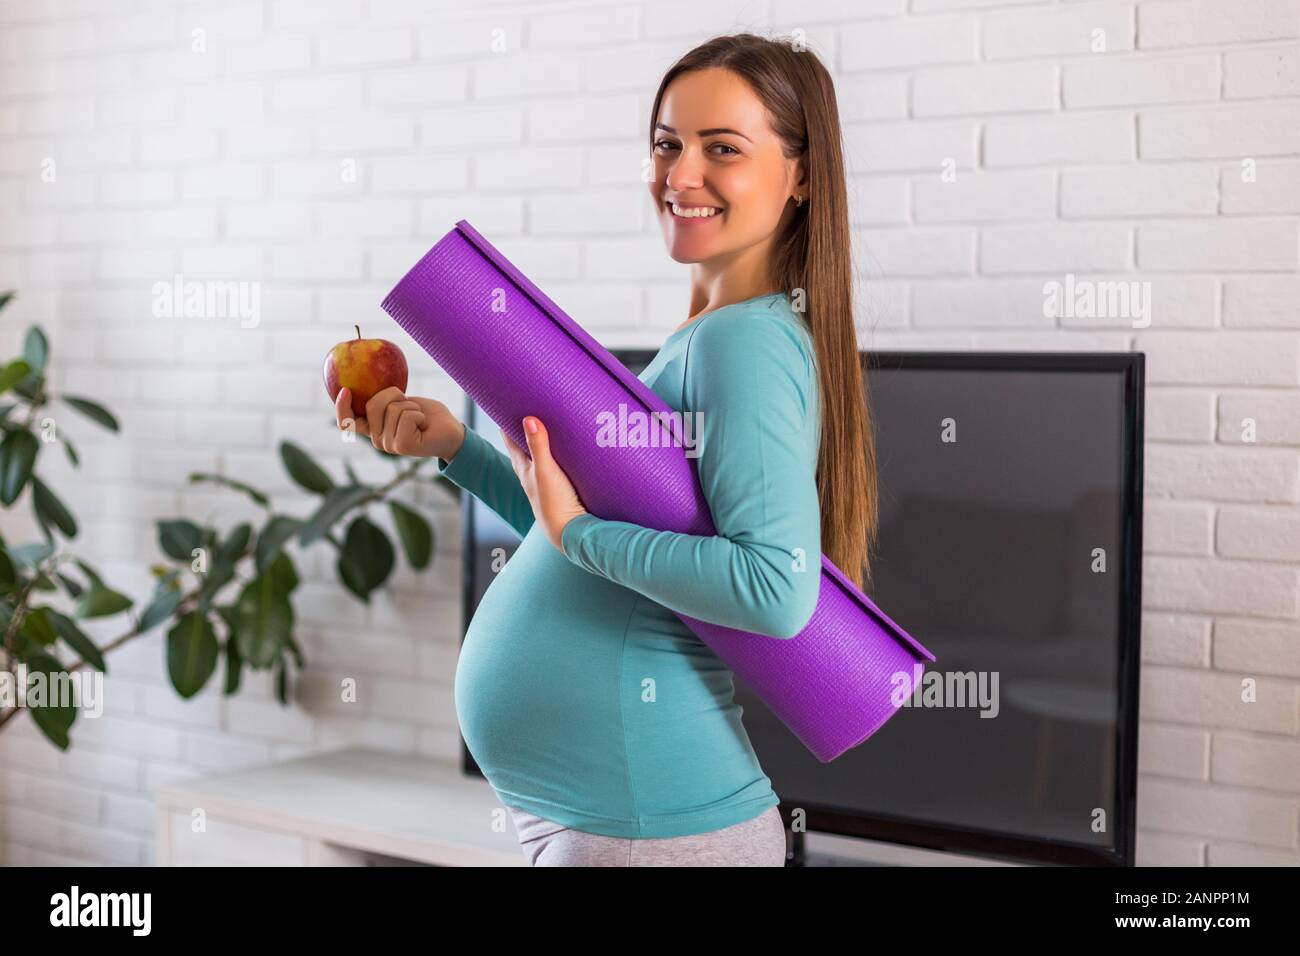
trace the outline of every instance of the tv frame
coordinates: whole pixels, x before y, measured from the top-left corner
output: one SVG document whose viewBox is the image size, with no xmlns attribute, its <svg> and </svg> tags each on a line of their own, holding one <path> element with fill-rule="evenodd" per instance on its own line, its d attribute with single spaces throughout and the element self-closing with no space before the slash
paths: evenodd
<svg viewBox="0 0 1300 956">
<path fill-rule="evenodd" d="M 1121 591 L 1118 649 L 1118 707 L 1115 749 L 1116 768 L 1113 818 L 1107 822 L 1117 835 L 1114 848 L 1011 835 L 1003 831 L 925 823 L 889 814 L 864 815 L 790 795 L 781 799 L 781 807 L 798 806 L 805 812 L 808 831 L 1020 863 L 1099 866 L 1135 866 L 1140 661 L 1145 353 L 1139 352 L 1054 351 L 1014 352 L 958 352 L 915 350 L 864 350 L 859 353 L 864 377 L 874 368 L 1005 371 L 1121 372 L 1124 376 L 1123 486 L 1126 500 L 1121 513 Z M 473 495 L 462 495 L 463 641 L 472 615 L 476 580 Z M 610 350 L 621 362 L 647 365 L 656 353 L 654 349 L 624 348 Z M 483 776 L 461 737 L 463 771 Z M 465 419 L 468 428 L 477 426 L 476 404 L 466 396 Z M 794 833 L 795 859 L 802 859 L 804 832 Z"/>
</svg>

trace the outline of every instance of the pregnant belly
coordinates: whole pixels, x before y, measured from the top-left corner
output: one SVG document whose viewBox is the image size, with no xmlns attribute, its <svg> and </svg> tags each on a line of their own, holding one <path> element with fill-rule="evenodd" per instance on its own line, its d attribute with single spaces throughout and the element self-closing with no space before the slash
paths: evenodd
<svg viewBox="0 0 1300 956">
<path fill-rule="evenodd" d="M 488 588 L 467 631 L 455 675 L 455 703 L 462 734 L 480 769 L 508 806 L 512 796 L 619 821 L 658 814 L 705 811 L 735 801 L 766 798 L 772 793 L 744 730 L 730 671 L 670 611 L 626 588 L 585 571 L 563 557 L 535 526 Z"/>
<path fill-rule="evenodd" d="M 561 775 L 617 772 L 625 777 L 622 724 L 619 706 L 624 621 L 636 594 L 574 566 L 553 547 L 536 525 L 487 589 L 467 630 L 456 669 L 454 688 L 456 711 L 467 746 L 487 778 L 499 790 L 528 793 L 543 799 L 559 799 L 564 791 Z"/>
</svg>

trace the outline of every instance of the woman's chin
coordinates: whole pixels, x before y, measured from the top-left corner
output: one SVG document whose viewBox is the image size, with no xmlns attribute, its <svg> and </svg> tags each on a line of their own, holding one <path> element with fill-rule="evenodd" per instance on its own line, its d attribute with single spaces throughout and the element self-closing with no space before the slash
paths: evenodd
<svg viewBox="0 0 1300 956">
<path fill-rule="evenodd" d="M 701 248 L 696 243 L 674 243 L 670 241 L 668 247 L 669 257 L 680 264 L 692 264 L 708 260 L 716 254 L 714 251 Z"/>
<path fill-rule="evenodd" d="M 707 238 L 677 233 L 669 226 L 664 237 L 670 257 L 675 261 L 686 264 L 704 261 L 717 255 L 721 248 L 716 236 Z"/>
</svg>

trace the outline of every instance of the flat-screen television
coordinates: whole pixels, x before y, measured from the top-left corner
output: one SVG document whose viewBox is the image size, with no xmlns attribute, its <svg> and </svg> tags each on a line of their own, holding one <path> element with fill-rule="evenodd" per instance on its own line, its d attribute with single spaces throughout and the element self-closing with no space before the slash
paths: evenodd
<svg viewBox="0 0 1300 956">
<path fill-rule="evenodd" d="M 1013 353 L 896 351 L 861 353 L 877 448 L 880 526 L 868 593 L 879 607 L 937 656 L 905 707 L 864 743 L 827 764 L 820 763 L 748 688 L 736 680 L 736 696 L 748 734 L 789 824 L 797 810 L 796 862 L 800 862 L 803 829 L 1012 861 L 1072 865 L 1132 865 L 1135 844 L 1140 613 L 1144 356 L 1140 353 L 1037 352 Z M 518 534 L 472 495 L 464 495 L 465 618 L 468 622 L 500 563 L 518 546 Z M 465 421 L 504 450 L 498 429 L 468 400 Z M 655 355 L 645 349 L 614 352 L 638 376 Z M 480 773 L 467 748 L 462 747 L 466 771 Z"/>
</svg>

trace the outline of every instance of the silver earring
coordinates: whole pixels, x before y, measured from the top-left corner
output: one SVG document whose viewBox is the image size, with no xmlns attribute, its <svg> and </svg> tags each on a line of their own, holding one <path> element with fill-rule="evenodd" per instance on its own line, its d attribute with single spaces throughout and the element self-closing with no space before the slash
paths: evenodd
<svg viewBox="0 0 1300 956">
<path fill-rule="evenodd" d="M 801 196 L 800 198 L 798 198 L 796 202 L 796 206 L 798 207 L 802 205 L 803 199 Z"/>
</svg>

